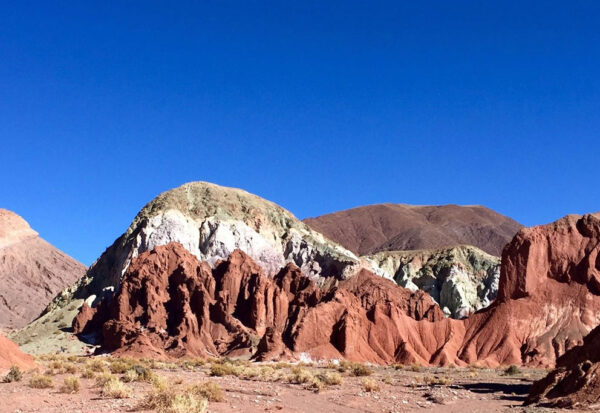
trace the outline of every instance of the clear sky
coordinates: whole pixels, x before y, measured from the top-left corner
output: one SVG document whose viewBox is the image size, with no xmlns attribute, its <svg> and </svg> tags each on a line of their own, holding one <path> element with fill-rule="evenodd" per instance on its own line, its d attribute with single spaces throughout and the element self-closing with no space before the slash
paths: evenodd
<svg viewBox="0 0 600 413">
<path fill-rule="evenodd" d="M 302 218 L 371 203 L 449 204 L 483 204 L 528 225 L 547 223 L 564 215 L 600 210 L 600 3 L 596 1 L 325 1 L 198 1 L 155 2 L 148 1 L 2 2 L 0 15 L 0 206 L 19 212 L 47 240 L 88 265 L 124 231 L 140 208 L 159 193 L 194 179 L 240 187 L 278 203 Z"/>
</svg>

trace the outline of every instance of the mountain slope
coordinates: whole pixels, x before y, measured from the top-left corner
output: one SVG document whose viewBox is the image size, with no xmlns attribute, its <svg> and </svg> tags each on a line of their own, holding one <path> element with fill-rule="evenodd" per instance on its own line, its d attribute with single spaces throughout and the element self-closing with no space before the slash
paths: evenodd
<svg viewBox="0 0 600 413">
<path fill-rule="evenodd" d="M 383 251 L 428 249 L 450 247 L 461 245 L 473 245 L 494 256 L 500 256 L 503 248 L 512 238 L 522 226 L 513 220 L 482 206 L 461 206 L 453 205 L 431 206 L 416 206 L 400 204 L 377 204 L 350 209 L 303 220 L 306 224 L 348 249 L 360 255 L 365 255 Z"/>
<path fill-rule="evenodd" d="M 62 324 L 70 324 L 84 299 L 92 305 L 104 296 L 119 293 L 122 277 L 132 260 L 141 254 L 176 241 L 197 258 L 213 266 L 225 259 L 236 249 L 243 251 L 257 263 L 267 276 L 273 276 L 288 262 L 297 265 L 303 274 L 321 286 L 326 286 L 349 277 L 368 263 L 307 226 L 282 207 L 240 189 L 223 187 L 205 182 L 192 182 L 162 193 L 142 208 L 129 227 L 99 258 L 80 281 L 64 292 L 52 302 L 43 320 L 37 320 L 11 338 L 22 344 L 30 341 L 24 348 L 31 352 L 51 352 L 61 347 L 80 351 L 80 346 L 68 339 L 68 335 L 57 331 L 56 319 L 60 319 Z"/>
<path fill-rule="evenodd" d="M 60 251 L 39 237 L 23 218 L 12 212 L 4 209 L 0 209 L 0 328 L 20 328 L 37 317 L 56 294 L 79 279 L 85 272 L 85 266 Z"/>
</svg>

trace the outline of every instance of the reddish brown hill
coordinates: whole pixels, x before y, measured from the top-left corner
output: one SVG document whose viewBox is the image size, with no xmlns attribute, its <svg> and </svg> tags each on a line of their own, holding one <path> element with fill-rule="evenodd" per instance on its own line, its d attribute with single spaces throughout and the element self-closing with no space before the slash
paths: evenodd
<svg viewBox="0 0 600 413">
<path fill-rule="evenodd" d="M 552 224 L 522 230 L 504 250 L 498 299 L 489 307 L 464 320 L 445 319 L 439 307 L 422 290 L 414 293 L 365 270 L 327 290 L 320 290 L 291 263 L 272 278 L 266 277 L 256 263 L 241 251 L 234 252 L 227 261 L 218 262 L 213 270 L 178 244 L 173 243 L 142 254 L 132 262 L 124 276 L 121 292 L 110 302 L 106 301 L 94 309 L 84 306 L 74 324 L 75 331 L 82 334 L 102 326 L 105 351 L 159 356 L 252 354 L 257 359 L 276 358 L 307 353 L 316 358 L 347 358 L 352 360 L 385 363 L 458 364 L 477 363 L 493 366 L 515 364 L 550 366 L 567 350 L 582 343 L 584 336 L 600 322 L 600 298 L 597 294 L 600 276 L 600 218 L 594 215 L 566 217 Z"/>
<path fill-rule="evenodd" d="M 466 245 L 473 245 L 493 255 L 500 256 L 503 248 L 512 238 L 522 226 L 515 221 L 482 206 L 460 206 L 454 205 L 432 206 L 415 206 L 399 204 L 378 204 L 351 209 L 304 220 L 306 224 L 348 249 L 360 255 L 366 255 L 381 251 L 427 249 Z"/>
<path fill-rule="evenodd" d="M 36 318 L 57 293 L 76 282 L 85 273 L 86 267 L 58 250 L 38 236 L 20 216 L 8 210 L 0 209 L 0 328 L 19 328 Z"/>
<path fill-rule="evenodd" d="M 26 369 L 34 367 L 34 362 L 33 357 L 20 351 L 19 347 L 14 343 L 0 334 L 0 371 L 6 370 L 15 365 L 21 368 L 25 368 Z"/>
</svg>

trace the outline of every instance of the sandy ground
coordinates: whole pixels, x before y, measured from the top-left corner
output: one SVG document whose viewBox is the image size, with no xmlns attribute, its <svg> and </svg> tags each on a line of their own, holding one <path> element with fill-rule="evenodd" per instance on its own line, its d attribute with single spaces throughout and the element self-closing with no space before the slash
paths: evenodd
<svg viewBox="0 0 600 413">
<path fill-rule="evenodd" d="M 339 372 L 332 366 L 307 365 L 301 368 L 313 375 L 337 372 L 342 378 L 342 384 L 328 386 L 317 392 L 304 385 L 288 382 L 294 366 L 284 365 L 266 369 L 271 373 L 252 378 L 232 375 L 217 377 L 211 376 L 210 363 L 192 366 L 168 363 L 154 363 L 149 366 L 155 374 L 166 378 L 169 391 L 181 391 L 190 385 L 208 381 L 218 384 L 224 392 L 224 402 L 209 402 L 208 412 L 266 412 L 270 411 L 318 413 L 375 412 L 402 412 L 425 411 L 445 413 L 460 412 L 486 413 L 503 412 L 549 412 L 554 410 L 521 406 L 532 382 L 545 375 L 545 370 L 524 370 L 514 375 L 507 375 L 501 370 L 473 368 L 415 368 L 371 367 L 373 372 L 367 377 L 356 377 L 349 371 Z M 38 361 L 38 372 L 26 372 L 20 382 L 0 383 L 0 412 L 40 412 L 99 413 L 136 411 L 149 412 L 138 407 L 146 395 L 156 391 L 152 384 L 141 382 L 126 383 L 132 390 L 131 398 L 115 399 L 103 397 L 95 378 L 81 378 L 81 373 L 96 359 L 102 360 L 108 371 L 112 358 L 78 358 L 77 361 L 57 360 Z M 47 389 L 34 389 L 29 386 L 29 381 L 36 374 L 49 374 L 55 387 Z M 66 376 L 78 376 L 82 387 L 77 393 L 69 394 L 60 391 L 60 387 Z M 380 389 L 373 391 L 365 391 L 365 379 Z M 257 369 L 270 364 L 253 364 L 242 368 Z M 70 373 L 64 372 L 65 368 L 70 368 Z"/>
</svg>

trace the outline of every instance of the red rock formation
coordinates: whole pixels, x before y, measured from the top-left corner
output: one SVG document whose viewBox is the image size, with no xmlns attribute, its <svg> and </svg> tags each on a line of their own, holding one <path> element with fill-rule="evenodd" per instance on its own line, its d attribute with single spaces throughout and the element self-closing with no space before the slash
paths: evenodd
<svg viewBox="0 0 600 413">
<path fill-rule="evenodd" d="M 552 224 L 524 229 L 519 232 L 503 252 L 498 299 L 489 307 L 466 320 L 467 332 L 458 357 L 467 362 L 483 362 L 490 365 L 505 364 L 522 364 L 544 366 L 553 366 L 557 358 L 567 350 L 581 343 L 590 330 L 600 323 L 600 297 L 598 293 L 600 234 L 600 214 L 592 214 L 583 216 L 568 216 Z"/>
<path fill-rule="evenodd" d="M 550 407 L 588 407 L 593 404 L 600 404 L 600 327 L 596 327 L 584 340 L 584 344 L 571 349 L 557 360 L 557 367 L 544 378 L 533 384 L 525 404 L 537 404 Z"/>
<path fill-rule="evenodd" d="M 17 345 L 8 339 L 1 335 L 0 336 L 0 371 L 6 370 L 13 366 L 17 366 L 23 369 L 29 369 L 34 367 L 35 365 L 33 357 L 22 352 Z"/>
<path fill-rule="evenodd" d="M 83 307 L 73 326 L 76 333 L 83 333 L 96 323 L 102 324 L 105 351 L 158 357 L 192 355 L 235 355 L 250 354 L 260 359 L 277 358 L 294 353 L 307 352 L 318 357 L 340 357 L 377 362 L 396 361 L 397 344 L 404 343 L 401 339 L 391 340 L 387 337 L 393 323 L 402 324 L 409 320 L 432 324 L 430 320 L 443 320 L 443 313 L 424 292 L 413 293 L 366 271 L 328 291 L 322 291 L 294 265 L 289 264 L 271 279 L 264 275 L 262 269 L 243 252 L 235 251 L 228 260 L 217 263 L 212 271 L 207 263 L 201 263 L 178 243 L 173 243 L 142 254 L 132 262 L 123 278 L 121 290 L 111 304 L 105 320 L 100 321 L 98 308 Z M 422 359 L 409 346 L 402 359 Z"/>
<path fill-rule="evenodd" d="M 592 214 L 581 217 L 566 217 L 553 224 L 522 230 L 504 250 L 498 300 L 489 307 L 464 320 L 447 319 L 426 293 L 406 290 L 365 270 L 327 290 L 319 289 L 293 265 L 289 264 L 272 278 L 266 277 L 258 265 L 240 251 L 233 252 L 227 261 L 218 262 L 213 269 L 198 260 L 180 245 L 173 243 L 142 254 L 131 263 L 123 278 L 121 290 L 111 303 L 106 302 L 95 309 L 84 307 L 74 323 L 75 332 L 84 332 L 91 326 L 103 326 L 104 346 L 105 351 L 160 356 L 249 354 L 260 360 L 308 353 L 314 358 L 342 358 L 379 363 L 457 364 L 478 363 L 493 366 L 515 364 L 550 366 L 567 350 L 582 343 L 583 337 L 600 322 L 600 298 L 597 294 L 600 239 L 600 219 Z"/>
</svg>

